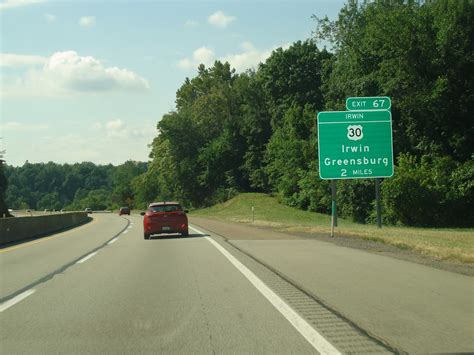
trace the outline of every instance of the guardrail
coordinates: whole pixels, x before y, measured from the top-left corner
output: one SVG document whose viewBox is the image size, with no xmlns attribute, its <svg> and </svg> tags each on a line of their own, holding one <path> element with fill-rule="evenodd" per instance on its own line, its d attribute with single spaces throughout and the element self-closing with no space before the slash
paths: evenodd
<svg viewBox="0 0 474 355">
<path fill-rule="evenodd" d="M 0 218 L 0 245 L 8 244 L 14 242 L 41 237 L 47 234 L 60 231 L 74 226 L 82 224 L 90 220 L 90 218 L 86 212 L 65 212 L 60 214 L 42 215 L 6 218 Z"/>
</svg>

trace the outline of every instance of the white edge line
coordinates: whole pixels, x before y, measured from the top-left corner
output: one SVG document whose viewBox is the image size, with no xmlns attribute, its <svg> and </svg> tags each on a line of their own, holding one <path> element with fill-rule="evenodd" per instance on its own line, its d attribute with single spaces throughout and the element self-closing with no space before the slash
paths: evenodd
<svg viewBox="0 0 474 355">
<path fill-rule="evenodd" d="M 82 263 L 86 261 L 91 258 L 97 254 L 97 252 L 92 252 L 94 253 L 91 253 L 85 257 L 76 262 L 76 264 Z"/>
<path fill-rule="evenodd" d="M 252 272 L 245 266 L 241 263 L 224 248 L 209 236 L 204 238 L 211 243 L 215 247 L 249 280 L 252 284 L 294 327 L 316 350 L 322 354 L 340 354 L 340 352 L 322 336 L 308 323 L 287 304 L 277 295 L 262 281 Z M 202 232 L 195 228 L 190 226 L 190 228 L 200 234 L 208 234 Z"/>
<path fill-rule="evenodd" d="M 0 305 L 0 312 L 2 312 L 6 310 L 14 305 L 18 303 L 29 296 L 35 292 L 35 289 L 30 289 L 26 291 L 7 301 L 1 304 Z"/>
<path fill-rule="evenodd" d="M 117 237 L 111 240 L 107 243 L 109 245 L 115 242 L 120 238 Z"/>
<path fill-rule="evenodd" d="M 127 234 L 128 232 L 128 230 L 124 230 L 126 231 L 122 232 L 122 234 Z"/>
</svg>

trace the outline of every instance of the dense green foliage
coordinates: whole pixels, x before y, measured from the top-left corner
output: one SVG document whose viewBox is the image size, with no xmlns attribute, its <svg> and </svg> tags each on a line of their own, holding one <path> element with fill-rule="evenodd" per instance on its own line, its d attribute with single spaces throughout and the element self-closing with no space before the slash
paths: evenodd
<svg viewBox="0 0 474 355">
<path fill-rule="evenodd" d="M 472 69 L 474 65 L 473 39 L 474 31 L 474 2 L 469 0 L 452 1 L 440 0 L 420 5 L 416 2 L 396 1 L 377 1 L 360 5 L 355 1 L 350 1 L 341 12 L 338 21 L 318 20 L 317 37 L 331 40 L 335 48 L 335 59 L 331 65 L 331 73 L 323 86 L 326 100 L 325 109 L 343 109 L 344 98 L 350 96 L 389 96 L 392 100 L 393 131 L 395 156 L 401 154 L 394 178 L 385 180 L 383 190 L 385 211 L 390 221 L 413 225 L 462 225 L 474 223 L 472 186 L 454 193 L 459 178 L 451 173 L 456 169 L 462 169 L 472 177 L 472 155 L 474 127 L 469 111 L 474 101 L 474 79 Z M 342 201 L 342 213 L 359 221 L 370 219 L 373 192 L 373 183 L 369 181 L 341 181 L 338 196 Z M 402 154 L 409 153 L 412 159 Z"/>
<path fill-rule="evenodd" d="M 151 167 L 144 177 L 156 185 L 154 191 L 164 198 L 173 197 L 193 206 L 207 205 L 227 199 L 239 191 L 283 191 L 284 196 L 297 191 L 299 178 L 304 178 L 316 163 L 314 120 L 316 112 L 322 108 L 323 96 L 320 90 L 325 63 L 332 57 L 326 50 L 320 51 L 312 40 L 294 43 L 288 50 L 277 49 L 257 72 L 250 71 L 238 74 L 226 63 L 215 62 L 214 67 L 206 68 L 201 65 L 195 78 L 186 80 L 177 93 L 177 110 L 164 116 L 158 125 L 160 133 L 153 143 Z"/>
<path fill-rule="evenodd" d="M 208 69 L 201 65 L 195 78 L 186 80 L 177 93 L 175 111 L 165 115 L 158 125 L 160 133 L 153 143 L 151 169 L 143 176 L 155 186 L 154 193 L 183 200 L 194 206 L 207 205 L 227 199 L 239 191 L 275 192 L 284 204 L 314 211 L 329 212 L 330 200 L 327 182 L 319 179 L 318 173 L 315 117 L 318 110 L 344 110 L 345 98 L 349 96 L 388 96 L 392 98 L 395 156 L 400 155 L 394 179 L 385 179 L 382 190 L 386 222 L 414 225 L 464 225 L 473 223 L 472 150 L 473 125 L 468 112 L 473 99 L 473 47 L 474 3 L 470 1 L 433 1 L 424 3 L 401 1 L 347 2 L 336 21 L 315 18 L 317 25 L 313 39 L 295 43 L 287 49 L 278 49 L 256 70 L 237 75 L 227 63 L 216 62 Z M 359 222 L 373 221 L 374 180 L 348 180 L 338 182 L 338 200 L 340 214 Z M 318 49 L 317 40 L 328 40 L 334 49 L 330 52 Z"/>
<path fill-rule="evenodd" d="M 419 160 L 415 156 L 407 154 L 401 154 L 398 161 L 397 174 L 391 179 L 387 179 L 383 185 L 383 193 L 386 210 L 386 217 L 388 222 L 399 222 L 409 225 L 429 226 L 462 225 L 471 224 L 474 216 L 471 208 L 474 204 L 474 162 L 469 160 L 462 164 L 448 157 L 430 157 L 425 155 Z"/>
<path fill-rule="evenodd" d="M 75 164 L 57 164 L 52 162 L 35 164 L 26 162 L 22 167 L 4 166 L 5 174 L 9 182 L 6 201 L 9 207 L 13 209 L 34 209 L 38 210 L 51 209 L 82 210 L 87 207 L 97 210 L 114 209 L 120 206 L 142 207 L 140 203 L 135 200 L 135 194 L 133 186 L 134 179 L 144 173 L 147 169 L 147 163 L 128 161 L 116 167 L 111 165 L 102 166 L 87 162 Z"/>
<path fill-rule="evenodd" d="M 474 21 L 474 2 L 470 0 L 406 1 L 361 1 L 349 0 L 335 21 L 314 17 L 316 25 L 313 38 L 296 42 L 286 49 L 279 48 L 255 70 L 237 74 L 228 63 L 215 62 L 209 69 L 200 64 L 195 78 L 187 78 L 176 93 L 176 110 L 164 115 L 157 126 L 159 133 L 153 142 L 147 171 L 141 174 L 141 164 L 134 170 L 126 163 L 127 168 L 97 167 L 77 165 L 67 166 L 66 170 L 76 172 L 70 176 L 53 164 L 46 164 L 34 174 L 28 172 L 32 165 L 22 167 L 24 180 L 14 176 L 7 168 L 11 186 L 7 193 L 9 204 L 43 207 L 106 205 L 116 204 L 141 205 L 152 200 L 176 199 L 191 207 L 206 206 L 229 199 L 239 192 L 272 192 L 285 204 L 307 210 L 328 213 L 330 208 L 329 183 L 318 177 L 316 113 L 322 110 L 344 110 L 346 96 L 390 96 L 392 101 L 394 148 L 396 160 L 395 176 L 382 182 L 382 199 L 386 222 L 425 226 L 461 226 L 474 224 L 474 171 L 473 148 L 474 125 L 469 113 L 474 99 L 474 53 L 473 49 Z M 360 223 L 374 220 L 374 181 L 369 179 L 338 181 L 338 196 L 340 214 Z M 42 173 L 51 177 L 36 183 L 28 179 Z M 322 40 L 332 46 L 330 52 L 316 45 Z M 89 182 L 83 187 L 78 181 Z"/>
<path fill-rule="evenodd" d="M 5 196 L 8 184 L 8 181 L 4 173 L 4 162 L 3 157 L 4 151 L 0 151 L 0 217 L 6 216 L 10 216 L 7 206 L 5 202 Z"/>
</svg>

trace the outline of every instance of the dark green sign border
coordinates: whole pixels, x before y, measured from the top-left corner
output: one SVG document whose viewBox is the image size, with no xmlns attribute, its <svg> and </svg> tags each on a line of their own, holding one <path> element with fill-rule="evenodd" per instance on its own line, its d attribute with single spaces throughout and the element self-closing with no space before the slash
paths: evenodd
<svg viewBox="0 0 474 355">
<path fill-rule="evenodd" d="M 359 179 L 367 179 L 388 178 L 394 176 L 394 166 L 393 143 L 393 125 L 391 111 L 389 110 L 353 110 L 349 111 L 324 111 L 318 112 L 317 117 L 318 143 L 318 157 L 319 177 L 324 180 L 336 180 Z M 344 114 L 362 112 L 367 114 L 372 115 L 377 112 L 382 112 L 380 111 L 388 112 L 390 119 L 389 118 L 390 126 L 390 137 L 392 165 L 391 174 L 389 175 L 378 176 L 344 177 L 334 177 L 326 178 L 321 176 L 321 156 L 319 128 L 320 122 L 319 115 L 323 113 L 326 114 Z M 339 124 L 347 124 L 352 122 L 350 121 L 327 121 L 325 122 L 321 122 L 321 124 L 326 124 L 330 123 Z M 388 119 L 383 121 L 388 122 Z M 355 120 L 354 123 L 358 123 Z"/>
</svg>

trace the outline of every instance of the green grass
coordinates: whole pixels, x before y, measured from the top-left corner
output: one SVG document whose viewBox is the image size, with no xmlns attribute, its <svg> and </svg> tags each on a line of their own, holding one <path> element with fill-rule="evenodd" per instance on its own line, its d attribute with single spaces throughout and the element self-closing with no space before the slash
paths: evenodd
<svg viewBox="0 0 474 355">
<path fill-rule="evenodd" d="M 474 263 L 474 229 L 466 228 L 449 228 L 444 229 L 385 226 L 380 229 L 373 225 L 363 225 L 339 218 L 335 236 L 341 235 L 384 243 L 393 245 L 401 249 L 412 250 L 423 255 L 431 256 L 441 260 L 451 260 L 466 263 Z M 243 193 L 224 203 L 208 208 L 192 211 L 190 215 L 202 217 L 227 220 L 242 223 L 252 223 L 252 205 L 255 209 L 255 225 L 273 227 L 279 230 L 286 232 L 330 233 L 330 216 L 296 209 L 280 204 L 277 199 L 264 194 L 252 193 Z"/>
</svg>

